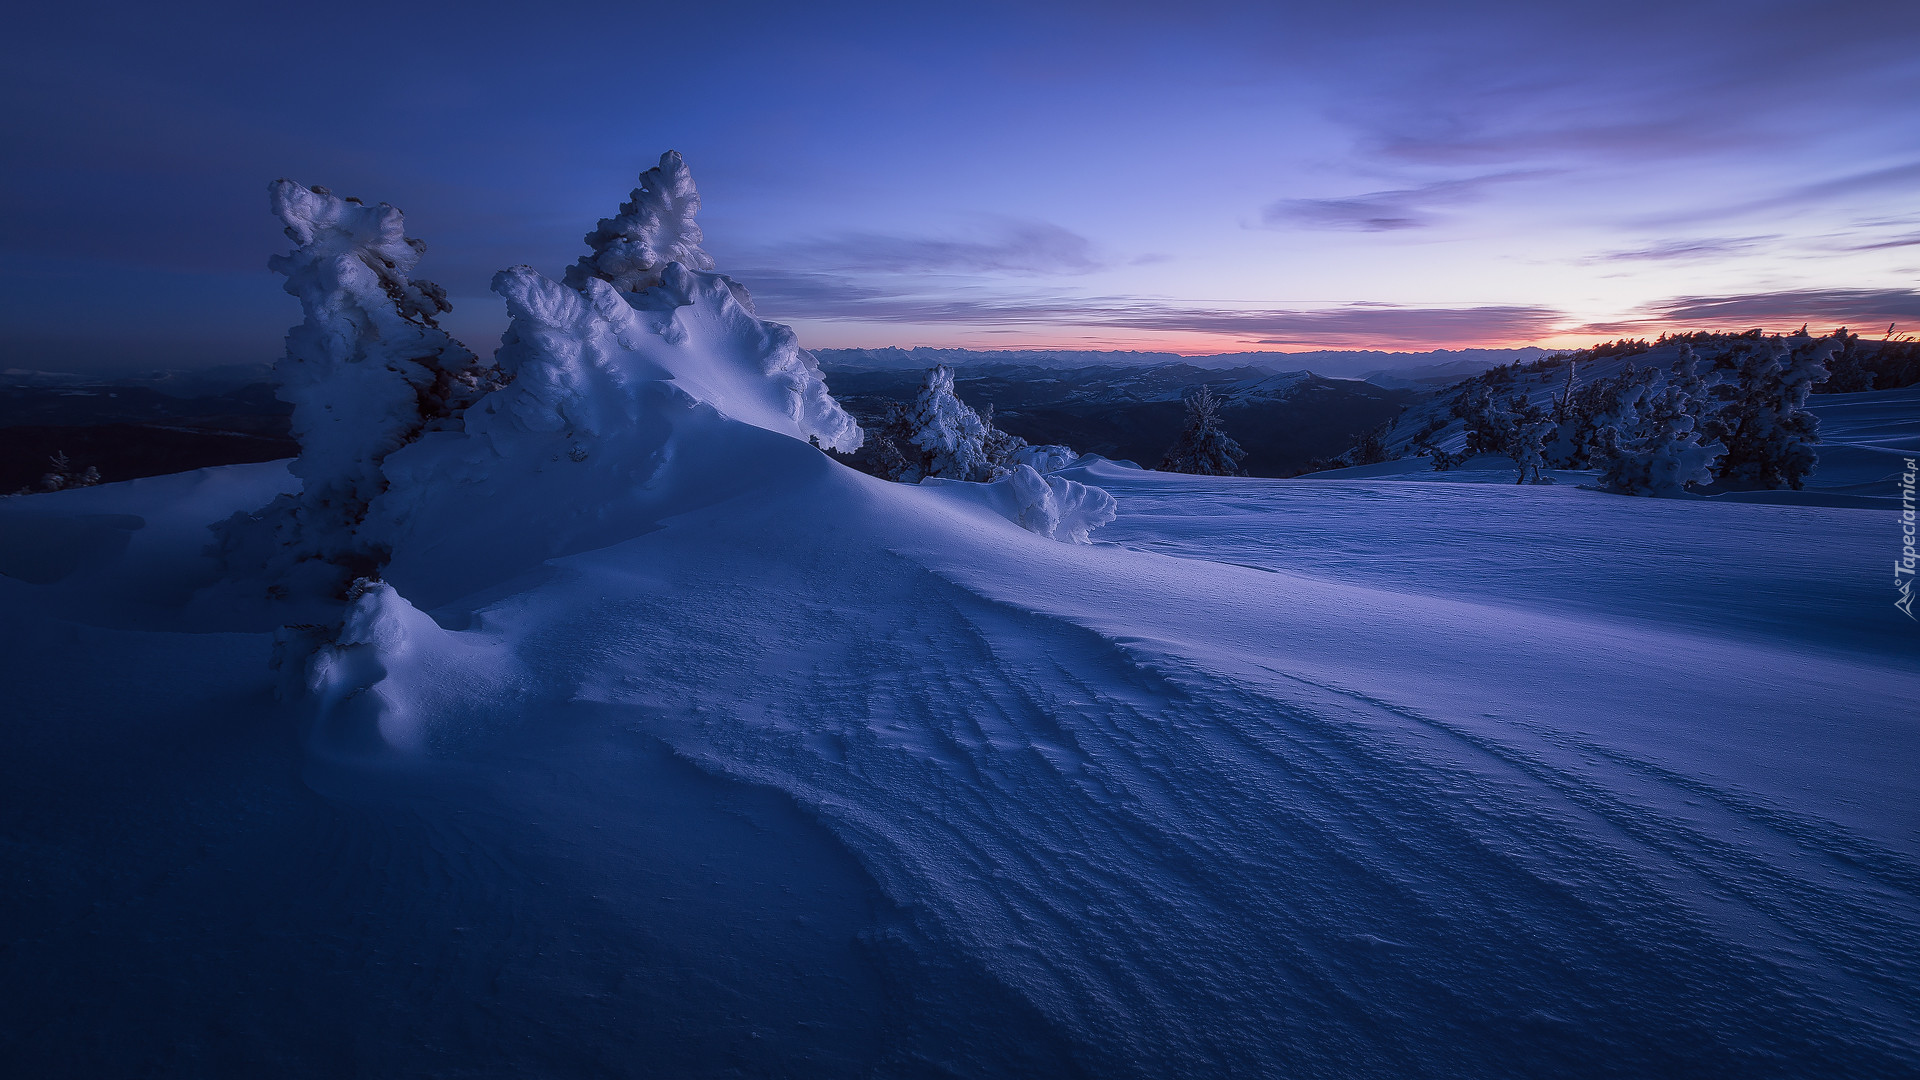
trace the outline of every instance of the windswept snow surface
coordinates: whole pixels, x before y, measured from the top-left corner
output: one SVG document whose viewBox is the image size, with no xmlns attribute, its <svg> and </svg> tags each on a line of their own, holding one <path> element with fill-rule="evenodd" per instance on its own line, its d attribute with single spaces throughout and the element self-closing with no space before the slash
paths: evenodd
<svg viewBox="0 0 1920 1080">
<path fill-rule="evenodd" d="M 1920 1070 L 1920 779 L 1914 764 L 1919 635 L 1889 602 L 1896 516 L 1877 511 L 1633 499 L 1561 487 L 1169 476 L 1095 463 L 1066 474 L 1115 493 L 1123 515 L 1090 545 L 1054 543 L 950 488 L 884 484 L 768 433 L 753 482 L 622 538 L 435 604 L 417 652 L 388 663 L 380 692 L 415 707 L 382 750 L 319 733 L 311 711 L 271 700 L 266 627 L 222 624 L 184 599 L 211 572 L 193 531 L 288 485 L 281 465 L 236 467 L 0 502 L 9 711 L 0 752 L 7 844 L 0 1054 L 28 1072 L 519 1075 L 1678 1076 L 1895 1076 Z M 503 501 L 498 530 L 542 527 Z M 115 608 L 130 581 L 164 582 Z"/>
</svg>

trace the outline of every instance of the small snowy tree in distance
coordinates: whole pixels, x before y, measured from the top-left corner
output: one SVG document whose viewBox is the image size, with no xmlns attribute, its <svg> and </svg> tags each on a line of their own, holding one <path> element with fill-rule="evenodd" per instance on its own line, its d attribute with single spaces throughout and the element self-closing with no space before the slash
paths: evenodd
<svg viewBox="0 0 1920 1080">
<path fill-rule="evenodd" d="M 1158 466 L 1159 470 L 1193 474 L 1234 476 L 1243 474 L 1239 464 L 1247 454 L 1224 430 L 1220 416 L 1221 403 L 1203 383 L 1186 396 L 1186 425 Z"/>
</svg>

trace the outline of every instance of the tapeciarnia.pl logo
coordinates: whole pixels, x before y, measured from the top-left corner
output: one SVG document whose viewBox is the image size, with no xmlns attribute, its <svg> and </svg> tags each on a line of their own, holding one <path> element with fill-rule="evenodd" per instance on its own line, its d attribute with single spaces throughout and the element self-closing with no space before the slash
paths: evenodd
<svg viewBox="0 0 1920 1080">
<path fill-rule="evenodd" d="M 1920 621 L 1913 613 L 1913 581 L 1916 571 L 1915 539 L 1916 535 L 1915 492 L 1916 468 L 1915 459 L 1904 459 L 1905 470 L 1900 478 L 1902 504 L 1901 523 L 1903 545 L 1900 558 L 1895 562 L 1895 585 L 1898 596 L 1894 605 L 1910 618 Z"/>
</svg>

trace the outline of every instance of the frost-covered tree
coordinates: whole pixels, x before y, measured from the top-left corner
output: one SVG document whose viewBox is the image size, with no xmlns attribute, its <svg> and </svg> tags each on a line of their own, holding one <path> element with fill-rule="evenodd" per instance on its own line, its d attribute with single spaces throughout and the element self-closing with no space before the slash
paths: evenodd
<svg viewBox="0 0 1920 1080">
<path fill-rule="evenodd" d="M 1732 371 L 1713 391 L 1724 402 L 1705 425 L 1705 435 L 1725 445 L 1726 453 L 1720 476 L 1744 484 L 1768 488 L 1786 486 L 1798 490 L 1817 462 L 1813 446 L 1819 442 L 1818 419 L 1804 407 L 1813 386 L 1827 380 L 1827 360 L 1840 345 L 1833 339 L 1815 340 L 1802 333 L 1786 339 L 1764 339 L 1721 359 L 1720 363 Z"/>
<path fill-rule="evenodd" d="M 992 480 L 993 468 L 987 452 L 989 429 L 982 416 L 959 398 L 954 388 L 955 376 L 952 368 L 940 364 L 929 370 L 917 396 L 900 415 L 899 422 L 904 432 L 904 451 L 909 444 L 920 452 L 921 475 L 973 481 Z"/>
<path fill-rule="evenodd" d="M 1467 457 L 1505 452 L 1507 432 L 1501 410 L 1495 400 L 1487 381 L 1478 381 L 1465 388 L 1452 402 L 1450 409 L 1452 415 L 1463 420 L 1466 439 L 1463 452 Z"/>
<path fill-rule="evenodd" d="M 1435 457 L 1437 471 L 1481 454 L 1498 454 L 1512 459 L 1518 471 L 1517 484 L 1539 479 L 1540 468 L 1546 463 L 1545 444 L 1553 426 L 1546 410 L 1531 402 L 1524 392 L 1515 392 L 1502 397 L 1494 394 L 1490 383 L 1509 385 L 1513 382 L 1512 368 L 1501 368 L 1504 377 L 1477 382 L 1463 390 L 1452 403 L 1451 413 L 1464 421 L 1466 440 L 1460 456 Z"/>
<path fill-rule="evenodd" d="M 1600 412 L 1590 464 L 1601 471 L 1601 486 L 1625 494 L 1673 497 L 1691 487 L 1712 484 L 1716 478 L 1715 463 L 1725 454 L 1725 446 L 1715 441 L 1702 442 L 1702 432 L 1719 410 L 1708 381 L 1697 372 L 1697 359 L 1690 345 L 1681 345 L 1679 358 L 1668 372 L 1630 367 L 1607 386 L 1608 408 Z"/>
<path fill-rule="evenodd" d="M 270 204 L 295 249 L 269 259 L 269 267 L 285 276 L 285 290 L 300 300 L 305 320 L 287 333 L 285 354 L 273 366 L 276 394 L 294 407 L 290 424 L 301 449 L 290 469 L 303 482 L 300 494 L 281 497 L 258 514 L 237 516 L 218 529 L 227 563 L 251 564 L 279 586 L 341 597 L 354 579 L 376 574 L 387 553 L 384 542 L 359 530 L 370 504 L 388 485 L 380 466 L 389 454 L 433 428 L 447 425 L 494 382 L 489 368 L 437 325 L 437 317 L 451 309 L 440 286 L 410 277 L 426 245 L 405 235 L 403 214 L 388 204 L 370 206 L 283 178 L 270 185 Z"/>
<path fill-rule="evenodd" d="M 1629 439 L 1616 439 L 1602 465 L 1601 484 L 1606 488 L 1623 494 L 1673 497 L 1681 494 L 1690 486 L 1711 484 L 1715 480 L 1714 465 L 1726 450 L 1719 442 L 1701 443 L 1696 428 L 1698 407 L 1680 383 L 1665 383 L 1644 396 L 1638 407 L 1636 435 Z"/>
<path fill-rule="evenodd" d="M 1205 383 L 1185 395 L 1186 417 L 1185 426 L 1158 466 L 1159 470 L 1192 474 L 1233 476 L 1244 475 L 1239 463 L 1248 455 L 1225 431 L 1220 416 L 1222 403 Z"/>
<path fill-rule="evenodd" d="M 1544 440 L 1551 427 L 1547 411 L 1533 403 L 1523 394 L 1518 393 L 1509 398 L 1502 413 L 1502 423 L 1505 429 L 1505 453 L 1514 461 L 1518 474 L 1516 484 L 1540 481 L 1540 471 L 1544 463 Z"/>
<path fill-rule="evenodd" d="M 592 278 L 604 279 L 621 292 L 637 292 L 659 285 L 665 266 L 674 261 L 693 271 L 713 271 L 714 261 L 701 245 L 705 237 L 695 219 L 702 203 L 688 168 L 677 150 L 663 153 L 657 166 L 642 173 L 637 186 L 615 217 L 600 220 L 595 230 L 584 237 L 591 251 L 565 272 L 564 283 L 579 290 Z"/>
<path fill-rule="evenodd" d="M 890 409 L 877 437 L 873 457 L 887 478 L 911 483 L 929 477 L 980 482 L 994 481 L 1024 464 L 1043 474 L 1063 467 L 1077 456 L 1067 446 L 1034 445 L 993 425 L 991 405 L 983 415 L 960 399 L 955 389 L 955 374 L 949 366 L 939 365 L 929 370 L 918 394 L 911 403 Z"/>
<path fill-rule="evenodd" d="M 1829 378 L 1820 391 L 1827 394 L 1860 392 L 1874 390 L 1876 383 L 1876 373 L 1866 362 L 1865 353 L 1858 335 L 1843 327 L 1836 331 L 1832 337 L 1836 347 L 1828 362 Z"/>
</svg>

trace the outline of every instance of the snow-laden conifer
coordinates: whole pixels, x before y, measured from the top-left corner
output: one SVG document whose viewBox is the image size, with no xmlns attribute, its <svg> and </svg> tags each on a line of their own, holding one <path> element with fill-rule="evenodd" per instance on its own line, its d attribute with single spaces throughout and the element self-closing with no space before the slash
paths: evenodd
<svg viewBox="0 0 1920 1080">
<path fill-rule="evenodd" d="M 956 394 L 954 370 L 944 364 L 930 369 L 914 401 L 891 410 L 882 428 L 876 454 L 890 479 L 912 482 L 928 477 L 980 482 L 997 480 L 1023 464 L 1043 474 L 1062 468 L 1078 456 L 1068 447 L 1058 445 L 1034 445 L 993 425 L 991 405 L 983 413 L 970 407 Z"/>
<path fill-rule="evenodd" d="M 704 236 L 695 219 L 702 202 L 685 162 L 677 151 L 666 151 L 656 166 L 641 174 L 638 185 L 615 217 L 600 220 L 595 230 L 584 236 L 591 251 L 566 270 L 564 283 L 580 290 L 591 277 L 605 280 L 621 292 L 637 292 L 659 285 L 666 265 L 674 261 L 693 271 L 713 271 L 715 262 L 702 246 Z"/>
<path fill-rule="evenodd" d="M 305 319 L 287 333 L 285 354 L 273 365 L 277 396 L 293 405 L 292 432 L 301 449 L 290 470 L 303 482 L 299 495 L 284 496 L 255 516 L 237 518 L 221 527 L 222 546 L 230 564 L 252 564 L 283 591 L 301 578 L 301 591 L 338 596 L 351 580 L 377 572 L 386 555 L 385 543 L 360 530 L 369 506 L 388 486 L 381 465 L 390 454 L 435 426 L 447 425 L 492 384 L 489 369 L 437 324 L 437 317 L 451 309 L 440 286 L 410 277 L 426 246 L 404 234 L 404 215 L 388 203 L 372 206 L 282 178 L 270 185 L 270 203 L 296 247 L 269 260 L 270 268 L 286 276 L 285 290 L 300 300 Z"/>
<path fill-rule="evenodd" d="M 1834 339 L 1816 340 L 1802 333 L 1789 338 L 1765 339 L 1720 360 L 1733 371 L 1714 391 L 1724 402 L 1707 426 L 1707 434 L 1724 444 L 1727 452 L 1720 476 L 1740 484 L 1768 488 L 1786 486 L 1798 490 L 1817 462 L 1813 446 L 1819 442 L 1818 418 L 1804 408 L 1812 387 L 1828 379 L 1826 361 L 1840 345 Z"/>
<path fill-rule="evenodd" d="M 1726 450 L 1719 442 L 1700 442 L 1701 417 L 1711 415 L 1714 407 L 1690 346 L 1682 346 L 1679 358 L 1667 374 L 1653 369 L 1629 370 L 1615 380 L 1614 399 L 1622 404 L 1613 419 L 1604 427 L 1601 444 L 1593 456 L 1593 465 L 1601 470 L 1601 487 L 1624 494 L 1669 497 L 1681 496 L 1689 487 L 1710 485 L 1715 479 L 1714 465 Z"/>
<path fill-rule="evenodd" d="M 1239 465 L 1247 453 L 1225 432 L 1220 415 L 1222 403 L 1205 383 L 1186 395 L 1186 424 L 1158 466 L 1161 471 L 1208 475 L 1244 475 Z"/>
<path fill-rule="evenodd" d="M 1504 432 L 1505 452 L 1514 462 L 1518 473 L 1517 484 L 1540 480 L 1540 471 L 1544 463 L 1544 439 L 1552 427 L 1547 412 L 1522 394 L 1515 394 L 1509 398 L 1500 414 Z"/>
</svg>

